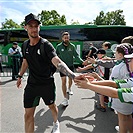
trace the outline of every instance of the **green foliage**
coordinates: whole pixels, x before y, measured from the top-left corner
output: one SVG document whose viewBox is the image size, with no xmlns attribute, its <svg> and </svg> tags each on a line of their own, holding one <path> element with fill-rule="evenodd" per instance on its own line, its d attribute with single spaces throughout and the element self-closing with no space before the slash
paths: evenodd
<svg viewBox="0 0 133 133">
<path fill-rule="evenodd" d="M 38 16 L 43 26 L 44 25 L 66 25 L 67 24 L 66 21 L 65 15 L 60 16 L 55 10 L 48 11 L 44 10 L 40 13 L 42 14 L 38 14 Z"/>
<path fill-rule="evenodd" d="M 85 25 L 94 25 L 94 23 L 92 22 L 87 22 L 89 23 L 85 23 Z"/>
<path fill-rule="evenodd" d="M 24 27 L 25 23 L 25 21 L 24 21 L 22 22 L 21 22 L 20 26 L 23 27 Z"/>
<path fill-rule="evenodd" d="M 78 25 L 81 24 L 77 21 L 79 20 L 75 21 L 72 19 L 71 21 L 71 25 Z"/>
<path fill-rule="evenodd" d="M 2 22 L 2 26 L 1 29 L 5 29 L 14 28 L 20 28 L 21 26 L 16 23 L 11 19 L 7 20 L 9 19 L 5 19 L 5 22 Z"/>
<path fill-rule="evenodd" d="M 65 25 L 67 24 L 66 20 L 65 15 L 60 16 L 55 10 L 49 11 L 44 10 L 44 11 L 41 12 L 41 14 L 38 14 L 39 20 L 41 21 L 42 25 Z M 7 28 L 5 29 L 14 28 L 20 28 L 24 26 L 24 21 L 19 25 L 16 23 L 11 19 L 7 20 L 9 19 L 5 19 L 5 22 L 2 23 L 2 25 L 1 29 Z"/>
<path fill-rule="evenodd" d="M 123 10 L 117 10 L 115 11 L 108 12 L 105 14 L 102 10 L 99 14 L 94 21 L 95 22 L 88 22 L 84 24 L 106 25 L 126 25 L 125 19 L 123 14 Z M 42 25 L 67 25 L 66 19 L 65 15 L 60 16 L 57 12 L 58 11 L 53 10 L 49 11 L 43 10 L 42 11 L 39 15 L 38 13 L 39 20 L 40 20 Z M 1 29 L 8 28 L 6 29 L 11 28 L 20 28 L 24 26 L 24 21 L 19 25 L 16 23 L 11 19 L 5 19 L 5 22 L 2 23 L 2 25 Z M 75 25 L 80 24 L 78 20 L 77 21 L 73 21 L 73 18 L 71 21 L 71 25 Z"/>
<path fill-rule="evenodd" d="M 100 13 L 96 18 L 94 21 L 94 24 L 99 25 L 126 25 L 125 19 L 123 14 L 122 16 L 123 10 L 117 10 L 115 11 L 107 12 L 105 15 L 103 11 L 100 12 Z"/>
</svg>

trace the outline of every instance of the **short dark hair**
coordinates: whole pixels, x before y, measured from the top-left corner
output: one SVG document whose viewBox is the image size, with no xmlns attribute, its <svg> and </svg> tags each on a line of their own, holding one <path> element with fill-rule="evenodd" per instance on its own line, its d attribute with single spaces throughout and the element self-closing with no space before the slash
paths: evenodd
<svg viewBox="0 0 133 133">
<path fill-rule="evenodd" d="M 89 42 L 89 45 L 93 45 L 92 41 L 90 44 Z"/>
<path fill-rule="evenodd" d="M 111 43 L 109 42 L 104 42 L 103 44 L 104 46 L 109 48 L 110 50 L 111 46 Z"/>
<path fill-rule="evenodd" d="M 98 54 L 106 54 L 106 51 L 105 50 L 100 48 L 101 49 L 97 49 L 99 50 L 95 53 Z"/>
<path fill-rule="evenodd" d="M 66 31 L 62 33 L 62 37 L 65 35 L 69 35 L 70 36 L 69 32 Z"/>
<path fill-rule="evenodd" d="M 124 43 L 117 45 L 116 50 L 117 52 L 123 54 L 123 55 L 132 54 L 133 52 L 133 46 L 129 43 Z"/>
<path fill-rule="evenodd" d="M 133 47 L 133 36 L 128 36 L 124 38 L 123 38 L 121 42 L 122 43 L 130 43 Z"/>
<path fill-rule="evenodd" d="M 13 45 L 18 45 L 18 43 L 17 42 L 13 42 Z"/>
</svg>

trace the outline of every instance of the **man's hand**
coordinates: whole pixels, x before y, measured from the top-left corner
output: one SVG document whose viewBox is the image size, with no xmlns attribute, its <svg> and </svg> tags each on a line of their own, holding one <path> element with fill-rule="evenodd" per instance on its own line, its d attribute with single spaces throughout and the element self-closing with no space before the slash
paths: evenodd
<svg viewBox="0 0 133 133">
<path fill-rule="evenodd" d="M 21 83 L 22 79 L 20 78 L 19 77 L 16 84 L 17 86 L 17 88 L 22 88 L 22 84 Z"/>
</svg>

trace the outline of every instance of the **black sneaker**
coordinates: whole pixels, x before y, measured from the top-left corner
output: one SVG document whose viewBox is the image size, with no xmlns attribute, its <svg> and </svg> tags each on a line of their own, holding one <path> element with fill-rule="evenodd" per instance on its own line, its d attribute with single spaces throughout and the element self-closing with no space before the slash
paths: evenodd
<svg viewBox="0 0 133 133">
<path fill-rule="evenodd" d="M 106 112 L 106 108 L 100 105 L 101 104 L 97 104 L 95 105 L 96 109 L 100 110 L 102 112 Z"/>
<path fill-rule="evenodd" d="M 107 104 L 108 104 L 109 100 L 107 96 L 104 96 L 104 103 Z"/>
</svg>

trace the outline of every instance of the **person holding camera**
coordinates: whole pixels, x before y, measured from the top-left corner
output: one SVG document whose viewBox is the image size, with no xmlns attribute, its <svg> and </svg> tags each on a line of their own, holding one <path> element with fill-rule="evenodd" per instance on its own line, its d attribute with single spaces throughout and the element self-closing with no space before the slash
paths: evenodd
<svg viewBox="0 0 133 133">
<path fill-rule="evenodd" d="M 13 45 L 8 51 L 9 56 L 11 56 L 12 66 L 12 80 L 16 80 L 19 72 L 20 63 L 21 53 L 21 48 L 19 47 L 17 42 L 13 42 Z"/>
</svg>

